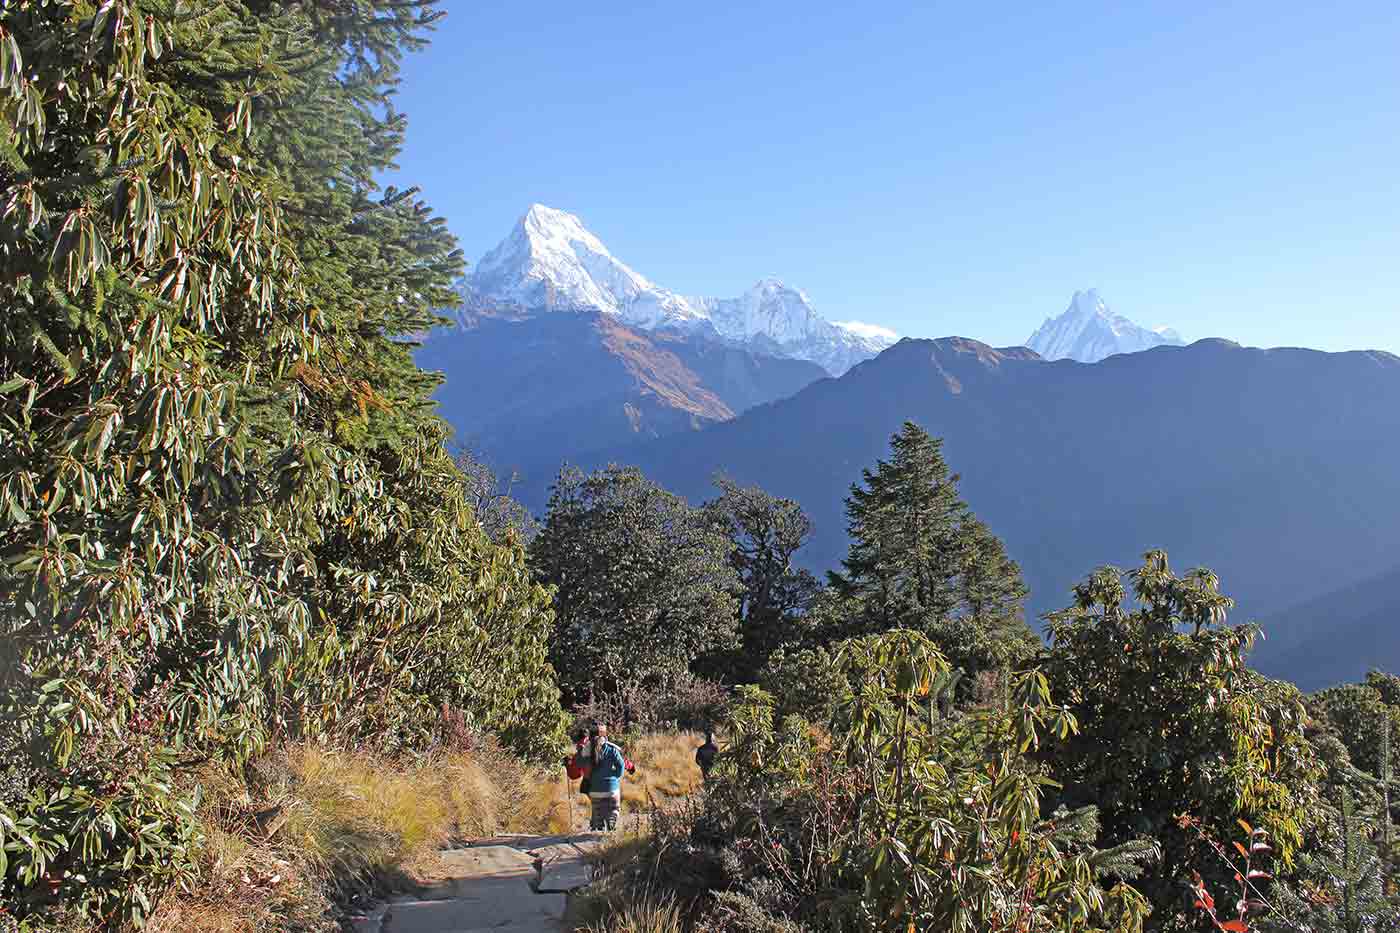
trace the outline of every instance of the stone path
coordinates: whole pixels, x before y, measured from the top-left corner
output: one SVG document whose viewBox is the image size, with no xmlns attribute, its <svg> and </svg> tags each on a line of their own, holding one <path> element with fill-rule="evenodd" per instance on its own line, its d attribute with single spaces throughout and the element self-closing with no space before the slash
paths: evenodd
<svg viewBox="0 0 1400 933">
<path fill-rule="evenodd" d="M 559 933 L 562 929 L 567 892 L 588 883 L 586 853 L 599 843 L 599 834 L 579 834 L 567 836 L 505 836 L 482 840 L 470 846 L 441 852 L 443 867 L 441 879 L 419 894 L 395 897 L 371 914 L 354 920 L 356 933 L 475 933 L 494 930 L 500 933 Z"/>
</svg>

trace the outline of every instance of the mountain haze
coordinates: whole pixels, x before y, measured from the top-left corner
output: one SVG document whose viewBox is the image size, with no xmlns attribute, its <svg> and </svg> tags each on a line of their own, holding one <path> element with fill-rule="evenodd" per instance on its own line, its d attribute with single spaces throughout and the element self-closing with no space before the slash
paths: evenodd
<svg viewBox="0 0 1400 933">
<path fill-rule="evenodd" d="M 1258 647 L 1252 660 L 1264 673 L 1289 675 L 1304 690 L 1318 690 L 1338 683 L 1361 681 L 1370 670 L 1400 671 L 1400 565 L 1388 572 L 1330 592 L 1259 620 L 1267 637 Z"/>
</svg>

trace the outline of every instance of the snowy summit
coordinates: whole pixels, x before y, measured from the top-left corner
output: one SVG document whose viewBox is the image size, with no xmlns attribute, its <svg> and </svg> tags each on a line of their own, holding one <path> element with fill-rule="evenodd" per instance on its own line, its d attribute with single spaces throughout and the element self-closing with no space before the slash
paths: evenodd
<svg viewBox="0 0 1400 933">
<path fill-rule="evenodd" d="M 684 298 L 655 285 L 614 257 L 597 237 L 585 228 L 575 215 L 538 204 L 531 206 L 508 237 L 481 260 L 470 279 L 470 289 L 478 296 L 536 311 L 596 310 L 622 315 L 628 322 L 648 328 L 699 322 L 704 319 Z"/>
<path fill-rule="evenodd" d="M 1112 311 L 1094 289 L 1075 293 L 1067 310 L 1054 319 L 1047 318 L 1043 325 L 1028 339 L 1026 345 L 1045 359 L 1072 359 L 1091 364 L 1115 354 L 1136 352 L 1160 345 L 1183 345 L 1185 341 L 1173 330 L 1166 327 L 1147 329 Z"/>
<path fill-rule="evenodd" d="M 872 357 L 898 339 L 891 330 L 863 323 L 833 324 L 818 315 L 806 293 L 768 277 L 737 298 L 688 298 L 656 285 L 620 260 L 573 214 L 535 203 L 520 220 L 507 238 L 482 258 L 465 285 L 471 301 L 515 307 L 526 312 L 598 311 L 618 315 L 631 326 L 707 334 L 748 346 L 760 352 L 813 361 L 838 376 L 856 363 Z"/>
</svg>

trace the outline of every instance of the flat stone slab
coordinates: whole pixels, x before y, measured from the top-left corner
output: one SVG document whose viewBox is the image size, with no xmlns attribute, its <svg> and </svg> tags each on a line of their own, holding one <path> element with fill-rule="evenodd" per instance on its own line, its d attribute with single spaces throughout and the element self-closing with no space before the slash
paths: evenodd
<svg viewBox="0 0 1400 933">
<path fill-rule="evenodd" d="M 516 874 L 533 871 L 533 858 L 528 852 L 509 845 L 493 844 L 444 851 L 440 855 L 445 871 L 456 878 L 467 877 L 482 877 L 501 874 Z"/>
<path fill-rule="evenodd" d="M 566 908 L 565 893 L 589 883 L 586 854 L 601 837 L 596 834 L 545 837 L 537 836 L 497 837 L 441 853 L 443 879 L 420 894 L 395 898 L 357 929 L 388 933 L 560 933 Z"/>
<path fill-rule="evenodd" d="M 462 933 L 491 930 L 515 933 L 559 933 L 564 915 L 565 897 L 535 895 L 527 885 L 528 872 L 454 880 L 449 887 L 434 889 L 423 896 L 392 901 L 382 921 L 381 930 L 391 933 Z"/>
</svg>

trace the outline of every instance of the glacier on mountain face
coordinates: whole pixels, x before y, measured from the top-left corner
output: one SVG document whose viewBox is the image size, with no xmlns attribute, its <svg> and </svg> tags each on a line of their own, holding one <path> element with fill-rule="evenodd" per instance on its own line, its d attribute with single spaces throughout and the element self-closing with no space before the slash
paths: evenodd
<svg viewBox="0 0 1400 933">
<path fill-rule="evenodd" d="M 573 214 L 535 203 L 525 214 L 508 237 L 483 257 L 464 286 L 469 301 L 516 307 L 524 311 L 560 312 L 590 310 L 619 315 L 627 324 L 650 330 L 667 329 L 716 336 L 766 353 L 814 361 L 834 375 L 840 375 L 856 363 L 874 356 L 898 338 L 890 331 L 870 325 L 844 327 L 827 321 L 815 311 L 807 294 L 772 278 L 763 279 L 738 298 L 688 298 L 656 285 L 615 257 Z"/>
<path fill-rule="evenodd" d="M 1115 354 L 1136 352 L 1160 345 L 1185 345 L 1177 331 L 1164 327 L 1149 330 L 1110 310 L 1095 288 L 1082 292 L 1076 291 L 1067 310 L 1055 318 L 1047 318 L 1025 344 L 1045 359 L 1072 359 L 1091 364 Z"/>
</svg>

